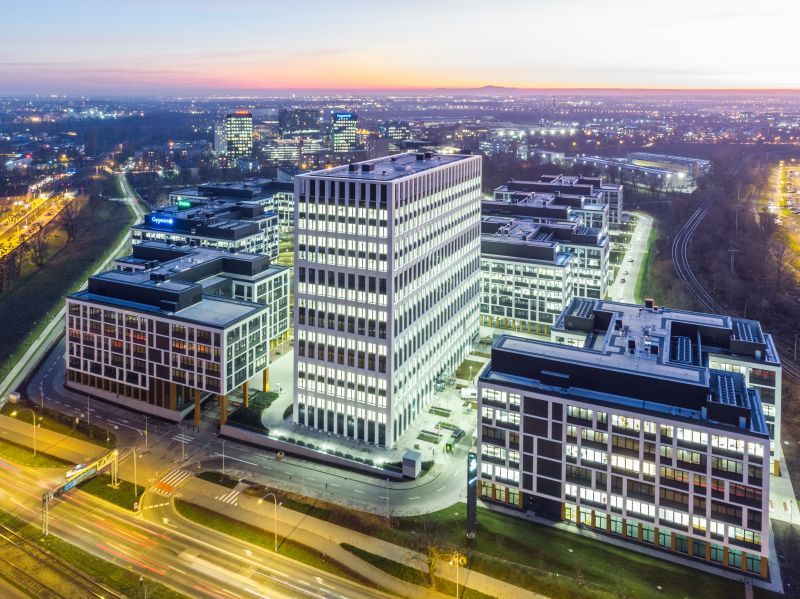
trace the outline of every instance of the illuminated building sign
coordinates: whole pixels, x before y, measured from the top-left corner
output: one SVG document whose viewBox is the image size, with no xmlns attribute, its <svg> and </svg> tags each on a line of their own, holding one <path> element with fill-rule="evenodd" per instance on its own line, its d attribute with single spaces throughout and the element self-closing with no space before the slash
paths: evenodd
<svg viewBox="0 0 800 599">
<path fill-rule="evenodd" d="M 353 114 L 348 112 L 338 112 L 334 115 L 336 120 L 343 120 L 355 118 Z"/>
<path fill-rule="evenodd" d="M 186 200 L 178 200 L 177 203 L 177 207 L 182 208 L 190 208 L 192 205 L 190 201 Z"/>
<path fill-rule="evenodd" d="M 174 224 L 174 220 L 172 217 L 168 217 L 151 215 L 150 220 L 151 224 L 156 225 L 164 225 L 171 226 Z"/>
</svg>

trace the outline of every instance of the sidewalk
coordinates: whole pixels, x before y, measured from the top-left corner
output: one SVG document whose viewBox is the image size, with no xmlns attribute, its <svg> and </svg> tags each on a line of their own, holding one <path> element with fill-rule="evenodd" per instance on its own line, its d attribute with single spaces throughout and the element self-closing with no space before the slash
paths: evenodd
<svg viewBox="0 0 800 599">
<path fill-rule="evenodd" d="M 106 453 L 109 449 L 79 439 L 39 427 L 36 431 L 36 443 L 38 452 L 45 453 L 75 463 L 86 463 Z M 31 420 L 11 418 L 0 414 L 0 436 L 4 439 L 25 447 L 32 448 L 33 443 Z"/>
<path fill-rule="evenodd" d="M 423 554 L 289 509 L 277 506 L 278 523 L 277 530 L 279 537 L 286 537 L 317 549 L 357 571 L 364 572 L 366 563 L 338 545 L 342 540 L 358 548 L 427 573 L 427 560 Z M 274 508 L 268 504 L 258 504 L 258 499 L 244 494 L 238 496 L 238 506 L 231 505 L 213 498 L 229 492 L 228 488 L 193 477 L 181 486 L 180 494 L 186 500 L 229 517 L 269 531 L 273 529 L 272 515 Z M 483 574 L 461 567 L 459 574 L 459 584 L 498 599 L 547 599 L 540 595 Z M 405 597 L 440 597 L 444 595 L 407 583 L 402 585 L 418 591 L 408 595 L 408 590 L 389 589 Z M 456 583 L 456 571 L 446 563 L 440 563 L 436 569 L 436 576 Z M 392 577 L 381 571 L 381 580 Z"/>
</svg>

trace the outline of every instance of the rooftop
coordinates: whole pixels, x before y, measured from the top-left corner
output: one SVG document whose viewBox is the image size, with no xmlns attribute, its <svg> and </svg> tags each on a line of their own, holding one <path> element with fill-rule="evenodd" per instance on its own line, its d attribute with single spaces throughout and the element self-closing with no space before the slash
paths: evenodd
<svg viewBox="0 0 800 599">
<path fill-rule="evenodd" d="M 388 181 L 412 175 L 442 166 L 476 157 L 471 155 L 447 154 L 436 154 L 429 152 L 399 154 L 297 175 L 298 178 L 341 178 L 370 181 Z"/>
</svg>

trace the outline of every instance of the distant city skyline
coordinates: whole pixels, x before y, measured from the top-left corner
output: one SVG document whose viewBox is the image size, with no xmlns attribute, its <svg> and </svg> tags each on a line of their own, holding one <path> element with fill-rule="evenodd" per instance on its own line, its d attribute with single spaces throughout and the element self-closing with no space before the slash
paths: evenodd
<svg viewBox="0 0 800 599">
<path fill-rule="evenodd" d="M 509 0 L 489 5 L 472 0 L 427 2 L 381 3 L 344 0 L 333 5 L 315 0 L 299 5 L 240 0 L 223 4 L 206 0 L 112 4 L 89 0 L 70 6 L 46 0 L 35 6 L 16 3 L 3 7 L 4 35 L 0 42 L 0 94 L 87 94 L 132 95 L 253 94 L 274 91 L 380 91 L 498 86 L 518 88 L 749 89 L 800 89 L 800 70 L 796 69 L 793 28 L 800 20 L 800 4 L 789 0 L 748 1 L 678 0 L 657 7 L 629 0 L 544 2 L 539 0 Z"/>
</svg>

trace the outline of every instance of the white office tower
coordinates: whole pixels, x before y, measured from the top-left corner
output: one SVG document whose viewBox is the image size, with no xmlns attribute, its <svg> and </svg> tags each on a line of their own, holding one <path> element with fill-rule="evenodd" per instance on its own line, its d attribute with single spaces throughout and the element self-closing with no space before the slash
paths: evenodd
<svg viewBox="0 0 800 599">
<path fill-rule="evenodd" d="M 450 375 L 466 356 L 479 329 L 480 220 L 481 160 L 479 156 L 408 153 L 295 176 L 295 344 L 295 377 L 294 422 L 335 434 L 390 448 L 431 400 L 437 383 Z"/>
</svg>

